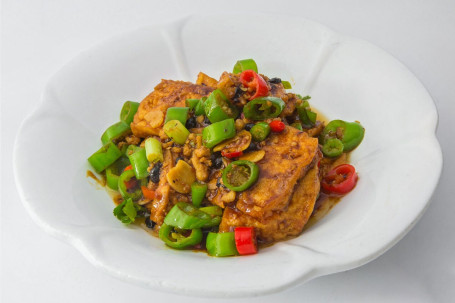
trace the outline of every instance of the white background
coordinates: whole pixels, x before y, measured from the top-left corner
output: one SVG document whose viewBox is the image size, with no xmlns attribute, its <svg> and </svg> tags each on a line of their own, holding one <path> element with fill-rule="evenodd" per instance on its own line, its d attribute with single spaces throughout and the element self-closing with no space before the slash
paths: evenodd
<svg viewBox="0 0 455 303">
<path fill-rule="evenodd" d="M 149 290 L 117 280 L 95 269 L 73 248 L 48 236 L 30 219 L 20 201 L 12 175 L 12 149 L 17 130 L 23 119 L 37 107 L 45 83 L 58 68 L 81 51 L 110 36 L 146 25 L 178 18 L 194 12 L 245 11 L 275 12 L 306 17 L 324 24 L 342 33 L 367 40 L 383 48 L 399 59 L 415 73 L 432 95 L 440 114 L 439 128 L 437 134 L 444 153 L 444 170 L 430 207 L 421 220 L 405 238 L 378 259 L 358 269 L 319 278 L 285 292 L 258 298 L 234 300 L 238 302 L 455 302 L 455 242 L 454 159 L 455 149 L 452 118 L 455 113 L 455 1 L 394 1 L 390 0 L 360 1 L 315 0 L 311 1 L 141 1 L 98 1 L 6 0 L 2 2 L 1 79 L 1 263 L 0 302 L 111 302 L 226 302 L 231 300 L 188 298 Z M 52 178 L 43 171 L 43 177 Z"/>
</svg>

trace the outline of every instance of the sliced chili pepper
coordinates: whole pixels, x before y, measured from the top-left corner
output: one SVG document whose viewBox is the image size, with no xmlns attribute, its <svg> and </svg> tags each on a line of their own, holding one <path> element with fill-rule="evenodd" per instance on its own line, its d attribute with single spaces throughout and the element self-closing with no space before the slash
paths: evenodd
<svg viewBox="0 0 455 303">
<path fill-rule="evenodd" d="M 173 226 L 183 229 L 189 229 L 211 227 L 220 225 L 221 220 L 221 216 L 212 216 L 204 212 L 199 210 L 192 205 L 188 203 L 183 202 L 179 202 L 171 209 L 164 219 L 164 223 Z"/>
<path fill-rule="evenodd" d="M 264 96 L 268 96 L 267 95 L 269 91 L 267 84 L 263 78 L 254 71 L 252 70 L 244 70 L 240 75 L 240 80 L 243 86 L 245 86 L 252 94 L 249 99 L 250 100 Z"/>
<path fill-rule="evenodd" d="M 131 164 L 129 165 L 123 169 L 125 170 L 123 171 L 131 170 L 132 169 L 132 165 Z"/>
<path fill-rule="evenodd" d="M 272 132 L 279 133 L 285 130 L 285 125 L 282 121 L 278 120 L 273 120 L 275 121 L 271 121 L 269 124 L 270 127 Z"/>
<path fill-rule="evenodd" d="M 199 99 L 188 99 L 186 101 L 186 105 L 191 109 L 189 110 L 193 110 L 199 102 Z"/>
<path fill-rule="evenodd" d="M 257 98 L 249 102 L 244 106 L 243 111 L 244 117 L 253 120 L 263 120 L 279 116 L 282 111 L 285 107 L 285 103 L 282 99 L 275 97 L 260 97 L 262 98 Z"/>
<path fill-rule="evenodd" d="M 199 182 L 194 182 L 191 186 L 191 192 L 192 202 L 194 206 L 199 207 L 204 199 L 208 188 L 207 184 L 197 183 Z"/>
<path fill-rule="evenodd" d="M 175 249 L 182 249 L 199 244 L 202 240 L 203 235 L 201 229 L 184 230 L 180 230 L 165 223 L 160 226 L 159 235 L 160 239 L 164 241 L 166 245 L 167 245 Z"/>
<path fill-rule="evenodd" d="M 194 108 L 194 113 L 196 116 L 205 115 L 205 104 L 207 97 L 202 97 L 199 101 Z"/>
<path fill-rule="evenodd" d="M 292 89 L 292 86 L 290 82 L 288 81 L 282 80 L 281 82 L 283 86 L 284 89 Z"/>
<path fill-rule="evenodd" d="M 234 119 L 230 118 L 232 119 L 228 119 L 218 122 L 214 123 L 204 128 L 202 133 L 203 139 L 203 143 L 206 147 L 211 148 L 225 140 L 232 138 L 236 135 L 235 124 Z"/>
<path fill-rule="evenodd" d="M 346 194 L 352 190 L 355 186 L 357 182 L 358 177 L 354 167 L 349 164 L 343 164 L 336 167 L 332 170 L 327 173 L 323 178 L 321 184 L 324 191 L 330 194 L 335 194 L 342 195 Z"/>
<path fill-rule="evenodd" d="M 142 195 L 141 186 L 146 186 L 146 178 L 138 181 L 133 170 L 127 170 L 122 173 L 119 177 L 118 182 L 118 189 L 120 193 L 125 199 L 130 198 L 136 200 L 140 199 Z"/>
<path fill-rule="evenodd" d="M 308 101 L 307 101 L 310 97 L 307 96 L 305 100 L 300 104 L 296 106 L 300 121 L 303 127 L 308 128 L 313 128 L 316 122 L 317 114 L 313 112 L 312 112 Z"/>
<path fill-rule="evenodd" d="M 142 193 L 145 198 L 149 200 L 153 200 L 155 197 L 155 193 L 154 191 L 150 189 L 145 186 L 141 186 Z"/>
<path fill-rule="evenodd" d="M 122 156 L 114 163 L 105 170 L 106 176 L 106 183 L 108 187 L 114 190 L 118 190 L 118 179 L 125 166 L 129 164 L 130 163 L 128 158 L 124 156 Z"/>
<path fill-rule="evenodd" d="M 102 133 L 101 140 L 102 144 L 104 145 L 113 140 L 114 141 L 119 139 L 130 133 L 131 130 L 129 124 L 121 121 L 114 124 L 107 128 L 103 134 Z"/>
<path fill-rule="evenodd" d="M 230 102 L 230 101 L 224 94 L 220 89 L 215 89 L 209 96 L 206 101 L 204 105 L 204 110 L 207 117 L 210 121 L 212 123 L 218 122 L 230 118 L 235 118 L 238 116 L 239 112 L 238 108 Z"/>
<path fill-rule="evenodd" d="M 209 232 L 207 236 L 206 243 L 206 247 L 209 255 L 218 257 L 233 256 L 238 254 L 235 243 L 235 237 L 234 232 L 217 233 Z"/>
<path fill-rule="evenodd" d="M 223 209 L 221 207 L 214 205 L 210 206 L 204 207 L 199 208 L 199 210 L 207 213 L 211 215 L 222 216 L 223 212 Z"/>
<path fill-rule="evenodd" d="M 230 159 L 239 157 L 243 155 L 243 151 L 227 152 L 223 150 L 222 152 L 221 150 L 221 154 L 222 156 L 227 158 Z"/>
<path fill-rule="evenodd" d="M 88 161 L 95 170 L 96 172 L 100 173 L 112 164 L 124 154 L 120 150 L 111 140 L 110 142 L 105 145 L 89 157 Z"/>
<path fill-rule="evenodd" d="M 357 122 L 348 122 L 341 120 L 333 120 L 327 124 L 320 136 L 321 144 L 324 144 L 328 139 L 332 138 L 336 138 L 342 141 L 344 147 L 344 151 L 348 152 L 354 149 L 360 144 L 363 139 L 365 130 L 361 124 Z"/>
<path fill-rule="evenodd" d="M 189 107 L 169 107 L 167 110 L 164 124 L 172 120 L 176 120 L 180 121 L 183 125 L 185 125 L 187 120 L 189 109 Z"/>
<path fill-rule="evenodd" d="M 259 122 L 251 128 L 250 132 L 252 136 L 255 141 L 260 142 L 266 139 L 270 133 L 271 129 L 271 127 L 265 122 Z"/>
<path fill-rule="evenodd" d="M 120 120 L 124 122 L 129 125 L 133 122 L 134 118 L 140 104 L 137 102 L 130 101 L 126 101 L 124 104 L 120 113 Z"/>
<path fill-rule="evenodd" d="M 303 131 L 303 128 L 301 123 L 299 122 L 295 122 L 291 124 L 291 126 L 301 131 Z"/>
<path fill-rule="evenodd" d="M 137 179 L 143 179 L 147 177 L 149 173 L 147 169 L 149 165 L 149 163 L 146 156 L 146 152 L 144 148 L 138 147 L 139 146 L 130 145 L 127 150 L 127 154 L 131 164 L 132 168 Z"/>
<path fill-rule="evenodd" d="M 235 65 L 233 69 L 233 73 L 236 74 L 240 73 L 246 70 L 252 70 L 257 73 L 258 71 L 257 65 L 255 61 L 252 59 L 246 59 L 242 60 L 238 60 Z"/>
<path fill-rule="evenodd" d="M 243 191 L 247 189 L 253 185 L 256 181 L 259 175 L 259 170 L 258 166 L 254 163 L 250 161 L 246 160 L 239 160 L 231 162 L 223 171 L 222 178 L 225 186 L 233 191 Z"/>
<path fill-rule="evenodd" d="M 244 255 L 253 254 L 257 253 L 257 244 L 255 231 L 253 227 L 236 227 L 234 231 L 235 235 L 235 240 L 237 251 L 238 251 L 240 255 Z"/>
<path fill-rule="evenodd" d="M 334 138 L 331 138 L 327 140 L 326 141 L 322 147 L 322 151 L 324 155 L 324 156 L 331 157 L 335 157 L 339 156 L 343 153 L 343 149 L 344 149 L 342 141 L 338 139 Z"/>
</svg>

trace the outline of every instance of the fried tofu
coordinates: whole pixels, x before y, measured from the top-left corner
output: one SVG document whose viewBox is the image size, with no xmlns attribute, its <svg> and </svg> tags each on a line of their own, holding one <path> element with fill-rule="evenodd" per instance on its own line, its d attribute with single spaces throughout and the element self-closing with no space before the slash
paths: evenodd
<svg viewBox="0 0 455 303">
<path fill-rule="evenodd" d="M 221 223 L 219 228 L 220 232 L 224 232 L 233 231 L 236 226 L 248 226 L 255 227 L 258 239 L 262 242 L 269 243 L 285 239 L 300 234 L 311 215 L 320 189 L 320 184 L 318 174 L 319 173 L 317 165 L 313 165 L 313 167 L 307 172 L 305 176 L 298 181 L 293 191 L 288 205 L 282 210 L 273 212 L 271 216 L 263 220 L 258 219 L 248 215 L 236 209 L 227 207 L 224 211 Z"/>
<path fill-rule="evenodd" d="M 208 86 L 194 84 L 190 82 L 167 80 L 162 80 L 146 98 L 141 102 L 137 112 L 131 125 L 132 132 L 136 137 L 145 138 L 152 135 L 158 135 L 164 123 L 166 112 L 169 107 L 186 107 L 185 103 L 186 99 L 198 99 L 202 97 L 207 96 L 215 89 Z"/>
<path fill-rule="evenodd" d="M 262 220 L 272 215 L 274 211 L 281 210 L 288 205 L 295 186 L 298 180 L 305 175 L 318 152 L 318 139 L 309 137 L 305 132 L 302 132 L 292 127 L 287 126 L 285 130 L 281 133 L 273 134 L 268 138 L 264 147 L 265 155 L 263 159 L 257 163 L 260 173 L 257 181 L 255 185 L 240 194 L 235 207 L 246 215 Z"/>
</svg>

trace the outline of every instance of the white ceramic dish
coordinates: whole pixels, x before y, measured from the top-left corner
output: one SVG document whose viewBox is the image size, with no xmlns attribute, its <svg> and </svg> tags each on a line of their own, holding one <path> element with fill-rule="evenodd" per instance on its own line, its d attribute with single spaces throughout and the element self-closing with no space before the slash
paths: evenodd
<svg viewBox="0 0 455 303">
<path fill-rule="evenodd" d="M 191 17 L 172 24 L 144 28 L 117 36 L 83 52 L 52 77 L 44 91 L 41 106 L 22 125 L 15 146 L 15 176 L 23 202 L 33 219 L 50 234 L 73 245 L 95 266 L 119 278 L 156 289 L 183 294 L 206 296 L 250 296 L 276 292 L 316 277 L 357 267 L 377 257 L 405 235 L 421 216 L 428 204 L 441 172 L 442 158 L 439 144 L 435 136 L 437 113 L 431 98 L 420 82 L 397 60 L 369 43 L 340 35 L 311 21 L 283 16 L 255 16 L 255 23 L 245 16 L 222 15 Z M 109 196 L 86 177 L 87 157 L 100 147 L 99 137 L 103 130 L 118 119 L 118 114 L 125 100 L 142 100 L 162 78 L 194 80 L 199 70 L 218 78 L 222 71 L 231 69 L 237 59 L 255 57 L 261 73 L 292 80 L 294 92 L 312 95 L 312 104 L 331 119 L 360 120 L 366 129 L 365 141 L 352 153 L 352 161 L 359 172 L 360 179 L 356 188 L 324 218 L 299 237 L 264 249 L 254 256 L 233 258 L 212 258 L 202 253 L 175 251 L 165 247 L 162 242 L 136 227 L 124 227 L 112 214 L 113 204 Z"/>
</svg>

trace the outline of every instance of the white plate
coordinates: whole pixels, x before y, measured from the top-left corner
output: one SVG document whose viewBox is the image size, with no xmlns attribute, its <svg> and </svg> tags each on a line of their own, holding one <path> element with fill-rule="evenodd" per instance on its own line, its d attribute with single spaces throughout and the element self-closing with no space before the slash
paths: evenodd
<svg viewBox="0 0 455 303">
<path fill-rule="evenodd" d="M 417 221 L 427 206 L 440 175 L 442 164 L 440 147 L 435 135 L 437 112 L 430 96 L 423 86 L 401 63 L 370 43 L 340 35 L 312 21 L 284 16 L 221 16 L 195 16 L 171 24 L 148 27 L 120 35 L 83 52 L 59 71 L 49 82 L 43 94 L 41 106 L 22 125 L 15 146 L 15 176 L 23 202 L 33 219 L 50 234 L 72 244 L 95 266 L 119 278 L 156 289 L 183 294 L 207 296 L 247 296 L 276 292 L 316 277 L 357 267 L 377 257 L 403 237 Z M 212 258 L 202 253 L 176 251 L 168 248 L 158 239 L 135 227 L 124 227 L 112 214 L 113 204 L 109 196 L 86 177 L 87 157 L 100 147 L 100 136 L 106 127 L 117 121 L 124 100 L 142 100 L 162 78 L 194 80 L 199 70 L 217 78 L 224 70 L 230 70 L 237 59 L 250 58 L 256 59 L 261 73 L 291 80 L 295 92 L 312 95 L 311 103 L 331 119 L 360 120 L 366 129 L 365 141 L 352 153 L 352 162 L 359 172 L 360 179 L 355 190 L 346 197 L 326 217 L 297 238 L 263 249 L 255 256 L 231 258 Z"/>
</svg>

